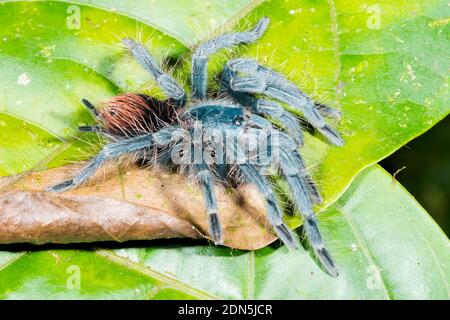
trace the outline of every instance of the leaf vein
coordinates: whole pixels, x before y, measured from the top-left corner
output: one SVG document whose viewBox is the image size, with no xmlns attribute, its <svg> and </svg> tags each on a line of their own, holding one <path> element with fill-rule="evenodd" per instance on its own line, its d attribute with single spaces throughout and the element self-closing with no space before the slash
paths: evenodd
<svg viewBox="0 0 450 320">
<path fill-rule="evenodd" d="M 154 270 L 147 266 L 143 266 L 136 263 L 109 251 L 105 250 L 96 250 L 95 253 L 115 263 L 126 267 L 133 270 L 162 282 L 171 287 L 200 299 L 209 300 L 219 300 L 220 298 L 214 296 L 208 293 L 203 292 L 180 281 L 164 274 Z"/>
</svg>

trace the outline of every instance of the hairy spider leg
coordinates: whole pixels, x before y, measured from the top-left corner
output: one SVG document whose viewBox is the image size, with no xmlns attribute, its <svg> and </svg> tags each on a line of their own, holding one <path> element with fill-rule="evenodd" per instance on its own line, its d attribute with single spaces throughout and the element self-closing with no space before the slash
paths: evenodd
<svg viewBox="0 0 450 320">
<path fill-rule="evenodd" d="M 296 146 L 285 136 L 280 136 L 280 144 L 284 144 L 280 148 L 280 158 L 279 160 L 280 168 L 291 190 L 294 204 L 303 218 L 303 228 L 314 252 L 326 270 L 333 276 L 337 276 L 338 272 L 330 253 L 325 247 L 318 225 L 317 220 L 312 208 L 312 204 L 310 200 L 310 194 L 318 191 L 315 188 L 311 191 L 312 181 L 306 174 L 304 164 L 300 156 L 296 150 Z"/>
<path fill-rule="evenodd" d="M 249 115 L 247 120 L 246 120 L 244 125 L 247 130 L 251 128 L 255 128 L 269 130 L 273 130 L 273 125 L 271 122 L 264 118 L 256 114 L 253 113 Z"/>
<path fill-rule="evenodd" d="M 279 157 L 278 161 L 280 169 L 290 188 L 293 196 L 293 201 L 304 221 L 304 229 L 315 254 L 324 267 L 331 275 L 336 276 L 338 273 L 332 258 L 330 254 L 324 245 L 312 207 L 313 205 L 312 201 L 317 203 L 321 203 L 322 199 L 316 187 L 311 178 L 306 171 L 305 165 L 300 155 L 297 150 L 298 146 L 290 137 L 273 129 L 269 121 L 257 115 L 251 115 L 247 123 L 247 133 L 250 130 L 273 130 L 273 132 L 279 133 L 278 140 L 269 140 L 279 144 L 268 147 L 272 150 L 276 147 L 279 151 Z M 264 194 L 263 190 L 259 190 Z"/>
<path fill-rule="evenodd" d="M 236 75 L 238 71 L 239 72 L 248 73 L 253 73 L 258 72 L 264 74 L 265 78 L 271 77 L 276 78 L 280 85 L 285 84 L 287 88 L 297 91 L 298 94 L 308 100 L 315 108 L 322 115 L 330 118 L 339 119 L 341 118 L 342 114 L 339 110 L 330 107 L 324 104 L 317 102 L 313 102 L 311 98 L 297 87 L 297 86 L 278 73 L 266 67 L 259 64 L 255 59 L 249 58 L 239 58 L 228 61 L 225 68 L 232 71 L 232 75 Z"/>
<path fill-rule="evenodd" d="M 264 17 L 252 28 L 246 31 L 221 35 L 213 39 L 203 43 L 195 50 L 192 60 L 191 89 L 193 98 L 198 99 L 202 99 L 206 97 L 207 83 L 208 76 L 207 69 L 209 56 L 224 48 L 229 48 L 241 44 L 248 44 L 256 41 L 263 35 L 270 21 L 268 17 Z"/>
<path fill-rule="evenodd" d="M 229 80 L 228 86 L 233 91 L 257 94 L 263 94 L 283 102 L 293 107 L 302 112 L 306 120 L 333 144 L 339 146 L 343 145 L 343 141 L 338 132 L 328 125 L 324 120 L 313 101 L 294 84 L 282 76 L 272 70 L 262 66 L 252 59 L 236 59 L 228 62 L 227 66 L 237 74 Z M 322 112 L 330 108 L 320 108 Z M 241 72 L 245 74 L 241 76 L 236 73 Z"/>
<path fill-rule="evenodd" d="M 322 103 L 316 102 L 315 101 L 314 105 L 318 111 L 322 116 L 326 116 L 326 117 L 335 119 L 339 120 L 340 119 L 342 115 L 341 111 L 338 110 L 334 108 L 328 106 Z"/>
<path fill-rule="evenodd" d="M 63 192 L 71 189 L 85 182 L 94 175 L 97 170 L 106 162 L 120 157 L 127 154 L 132 154 L 143 150 L 152 148 L 154 146 L 165 146 L 172 142 L 172 133 L 178 128 L 174 127 L 169 127 L 152 134 L 148 134 L 121 140 L 107 144 L 99 153 L 99 154 L 89 161 L 79 172 L 74 178 L 55 185 L 47 189 L 47 191 L 54 192 Z"/>
<path fill-rule="evenodd" d="M 162 71 L 161 69 L 145 47 L 144 45 L 134 40 L 129 38 L 124 38 L 122 41 L 129 50 L 135 59 L 148 71 L 149 71 L 156 80 L 161 88 L 168 97 L 174 100 L 176 106 L 181 107 L 185 105 L 186 99 L 186 94 L 184 90 L 181 85 L 168 74 Z"/>
<path fill-rule="evenodd" d="M 79 126 L 78 129 L 79 131 L 84 132 L 89 132 L 102 133 L 106 133 L 106 132 L 103 127 L 97 126 Z"/>
<path fill-rule="evenodd" d="M 287 111 L 280 105 L 272 101 L 256 98 L 254 95 L 242 92 L 232 91 L 229 85 L 231 80 L 236 76 L 236 72 L 234 71 L 226 65 L 221 75 L 222 89 L 226 90 L 238 103 L 249 109 L 254 113 L 261 115 L 268 116 L 277 121 L 288 133 L 292 134 L 293 138 L 299 146 L 303 146 L 303 135 L 302 128 L 296 116 Z"/>
<path fill-rule="evenodd" d="M 254 165 L 248 162 L 245 156 L 242 155 L 244 151 L 237 144 L 238 139 L 235 139 L 235 143 L 232 143 L 228 151 L 226 152 L 234 152 L 238 154 L 237 159 L 246 159 L 246 161 L 242 163 L 236 163 L 235 165 L 242 174 L 245 181 L 256 186 L 257 188 L 263 196 L 265 200 L 267 208 L 267 216 L 270 223 L 273 227 L 277 235 L 282 242 L 287 245 L 288 248 L 294 250 L 298 248 L 298 240 L 286 224 L 282 221 L 283 214 L 281 208 L 280 208 L 271 185 L 267 179 L 261 174 L 259 169 Z"/>
<path fill-rule="evenodd" d="M 277 235 L 288 248 L 293 250 L 298 248 L 298 242 L 296 237 L 282 219 L 282 212 L 274 195 L 274 192 L 270 184 L 254 165 L 247 163 L 239 164 L 237 166 L 247 182 L 254 184 L 265 198 L 267 206 L 267 216 Z"/>
<path fill-rule="evenodd" d="M 297 145 L 293 142 L 291 138 L 284 134 L 279 134 L 279 138 L 278 142 L 281 155 L 288 155 L 291 160 L 295 161 L 295 165 L 294 169 L 301 175 L 299 175 L 303 187 L 309 197 L 315 204 L 320 204 L 324 201 L 311 177 L 307 172 L 306 167 L 302 158 L 299 152 L 298 153 Z"/>
<path fill-rule="evenodd" d="M 246 133 L 250 130 L 259 129 L 270 130 L 268 131 L 276 132 L 281 139 L 282 140 L 278 139 L 278 144 L 277 148 L 285 148 L 292 153 L 297 155 L 298 161 L 298 168 L 304 171 L 302 175 L 305 187 L 308 191 L 309 196 L 314 202 L 318 204 L 322 203 L 322 198 L 313 181 L 311 177 L 307 174 L 306 170 L 305 165 L 300 155 L 297 150 L 297 145 L 293 142 L 293 138 L 281 133 L 277 130 L 274 130 L 272 123 L 262 117 L 255 114 L 251 114 L 246 122 Z M 273 150 L 273 145 L 269 147 Z"/>
<path fill-rule="evenodd" d="M 98 110 L 91 102 L 86 99 L 81 100 L 83 104 L 88 110 L 96 119 L 100 119 L 102 117 L 101 116 Z M 100 126 L 94 125 L 92 126 L 80 126 L 79 125 L 78 130 L 82 132 L 90 132 L 101 133 L 105 134 L 106 130 L 102 127 Z"/>
<path fill-rule="evenodd" d="M 210 234 L 215 244 L 223 244 L 222 230 L 220 222 L 218 215 L 218 207 L 216 198 L 214 193 L 214 189 L 212 176 L 207 164 L 203 163 L 201 164 L 193 164 L 191 168 L 194 170 L 195 174 L 200 185 L 201 185 L 204 197 L 206 210 L 208 215 L 209 227 Z"/>
<path fill-rule="evenodd" d="M 97 108 L 90 102 L 86 99 L 83 99 L 81 100 L 83 104 L 90 112 L 93 115 L 97 118 L 101 115 L 100 114 Z"/>
</svg>

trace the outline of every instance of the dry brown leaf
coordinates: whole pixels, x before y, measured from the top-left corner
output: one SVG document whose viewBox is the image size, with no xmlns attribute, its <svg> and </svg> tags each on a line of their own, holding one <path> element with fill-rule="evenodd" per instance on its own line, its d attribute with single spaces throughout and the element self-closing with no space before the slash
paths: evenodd
<svg viewBox="0 0 450 320">
<path fill-rule="evenodd" d="M 190 183 L 181 175 L 131 166 L 121 170 L 110 167 L 101 178 L 94 178 L 90 184 L 61 194 L 50 193 L 43 191 L 47 187 L 72 177 L 77 167 L 67 166 L 42 172 L 29 174 L 22 177 L 11 177 L 0 179 L 3 192 L 0 196 L 0 243 L 68 243 L 102 241 L 120 241 L 186 237 L 195 239 L 203 237 L 208 238 L 208 225 L 201 191 L 196 184 Z M 237 189 L 227 190 L 222 187 L 217 187 L 216 192 L 224 235 L 224 245 L 232 248 L 254 250 L 265 246 L 276 239 L 271 231 L 265 216 L 265 207 L 262 197 L 253 186 L 243 185 Z"/>
</svg>

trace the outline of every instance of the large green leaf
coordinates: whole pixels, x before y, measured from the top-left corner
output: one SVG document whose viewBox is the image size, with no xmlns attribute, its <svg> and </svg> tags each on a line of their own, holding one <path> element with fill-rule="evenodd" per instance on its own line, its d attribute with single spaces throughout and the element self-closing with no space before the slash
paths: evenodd
<svg viewBox="0 0 450 320">
<path fill-rule="evenodd" d="M 158 247 L 91 252 L 71 250 L 34 251 L 30 253 L 8 253 L 6 245 L 0 255 L 0 289 L 3 297 L 84 297 L 173 298 L 177 297 L 334 298 L 344 297 L 351 298 L 448 298 L 448 240 L 410 197 L 379 169 L 367 169 L 354 183 L 344 196 L 320 216 L 322 229 L 341 270 L 341 276 L 336 279 L 329 278 L 306 252 L 288 253 L 285 248 L 268 247 L 253 254 L 201 245 Z M 339 127 L 347 144 L 342 148 L 331 148 L 317 137 L 309 136 L 303 152 L 310 167 L 317 169 L 315 177 L 320 183 L 328 205 L 343 193 L 358 172 L 389 154 L 411 139 L 420 134 L 449 113 L 446 52 L 450 48 L 446 37 L 448 8 L 444 1 L 377 1 L 370 4 L 366 1 L 310 1 L 269 1 L 259 6 L 244 19 L 248 24 L 265 14 L 272 18 L 272 26 L 258 44 L 241 50 L 240 54 L 258 57 L 260 61 L 292 77 L 306 92 L 345 111 Z M 0 4 L 0 175 L 10 175 L 22 172 L 39 163 L 54 166 L 84 157 L 89 149 L 83 141 L 72 141 L 76 126 L 93 121 L 78 101 L 84 97 L 97 102 L 120 91 L 147 90 L 147 76 L 133 61 L 122 61 L 118 38 L 125 36 L 140 36 L 153 39 L 149 47 L 157 57 L 166 56 L 176 59 L 189 53 L 184 45 L 159 30 L 164 30 L 188 45 L 219 25 L 196 17 L 201 32 L 187 22 L 198 12 L 193 3 L 184 2 L 191 9 L 170 7 L 176 2 L 158 1 L 147 6 L 156 12 L 175 12 L 181 24 L 172 22 L 163 14 L 151 15 L 136 7 L 115 2 L 115 12 L 101 9 L 111 7 L 110 2 L 91 1 L 95 6 L 75 4 L 80 9 L 81 29 L 72 28 L 77 11 L 69 3 L 43 1 L 38 3 L 10 2 Z M 229 26 L 258 2 L 242 1 L 230 7 L 225 16 Z M 73 270 L 79 265 L 82 279 L 81 290 L 69 290 L 65 283 Z M 218 18 L 224 6 L 215 1 L 207 17 Z M 216 71 L 219 65 L 213 63 L 211 69 Z"/>
<path fill-rule="evenodd" d="M 112 250 L 99 250 L 92 252 L 53 248 L 49 250 L 15 254 L 5 251 L 0 251 L 0 298 L 128 298 L 132 299 L 153 298 L 205 298 L 328 299 L 445 299 L 449 299 L 450 261 L 448 240 L 431 219 L 406 191 L 379 167 L 373 166 L 361 173 L 347 192 L 330 208 L 318 217 L 327 242 L 336 259 L 341 276 L 333 278 L 324 273 L 306 250 L 290 252 L 284 247 L 271 246 L 254 252 L 246 252 L 197 244 L 187 245 L 172 245 L 165 243 L 145 248 L 127 248 Z M 6 251 L 12 247 L 2 246 Z"/>
</svg>

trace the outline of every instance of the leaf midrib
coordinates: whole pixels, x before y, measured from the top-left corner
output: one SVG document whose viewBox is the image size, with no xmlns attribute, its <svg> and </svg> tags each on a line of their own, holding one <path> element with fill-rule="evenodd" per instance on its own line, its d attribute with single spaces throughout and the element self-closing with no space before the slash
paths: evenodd
<svg viewBox="0 0 450 320">
<path fill-rule="evenodd" d="M 376 262 L 376 260 L 370 250 L 362 234 L 359 229 L 355 224 L 352 217 L 351 218 L 351 213 L 346 211 L 343 206 L 336 209 L 342 214 L 342 216 L 347 223 L 351 230 L 353 234 L 367 261 L 371 265 L 375 266 L 379 272 L 379 278 L 382 286 L 381 290 L 386 300 L 392 300 L 393 298 L 392 294 L 388 291 L 387 285 L 382 273 L 383 269 Z"/>
<path fill-rule="evenodd" d="M 206 300 L 220 300 L 221 298 L 217 297 L 193 287 L 186 284 L 178 280 L 167 275 L 154 270 L 147 266 L 143 266 L 126 258 L 120 256 L 107 250 L 96 250 L 95 253 L 103 257 L 116 264 L 121 265 L 127 268 L 138 272 L 148 277 L 158 280 L 179 291 L 193 296 L 199 299 Z"/>
<path fill-rule="evenodd" d="M 247 256 L 248 273 L 247 280 L 247 290 L 246 294 L 245 299 L 249 300 L 250 299 L 251 300 L 255 299 L 255 293 L 256 275 L 256 271 L 255 273 L 256 266 L 255 255 L 254 251 L 251 251 L 247 253 Z"/>
<path fill-rule="evenodd" d="M 23 251 L 23 252 L 16 253 L 16 255 L 12 257 L 7 261 L 4 264 L 0 265 L 0 273 L 9 266 L 13 264 L 24 256 L 28 253 L 27 251 Z"/>
</svg>

